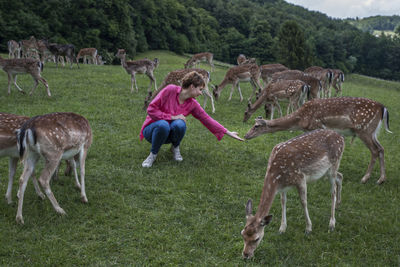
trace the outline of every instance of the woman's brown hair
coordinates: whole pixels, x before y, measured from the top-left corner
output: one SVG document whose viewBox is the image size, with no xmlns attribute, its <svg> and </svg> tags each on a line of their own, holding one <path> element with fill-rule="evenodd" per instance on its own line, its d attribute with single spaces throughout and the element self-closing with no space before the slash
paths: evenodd
<svg viewBox="0 0 400 267">
<path fill-rule="evenodd" d="M 198 87 L 200 86 L 204 87 L 205 86 L 205 82 L 203 76 L 198 73 L 199 72 L 193 71 L 185 75 L 182 80 L 182 88 L 185 89 L 189 88 L 191 84 L 192 86 L 192 83 L 194 87 Z"/>
</svg>

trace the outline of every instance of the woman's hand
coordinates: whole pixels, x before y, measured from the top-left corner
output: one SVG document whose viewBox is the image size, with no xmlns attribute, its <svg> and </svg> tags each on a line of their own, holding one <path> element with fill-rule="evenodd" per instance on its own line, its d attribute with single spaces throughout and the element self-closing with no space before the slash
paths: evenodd
<svg viewBox="0 0 400 267">
<path fill-rule="evenodd" d="M 244 141 L 245 140 L 239 137 L 237 132 L 233 132 L 227 131 L 226 134 L 231 137 L 240 141 Z"/>
<path fill-rule="evenodd" d="M 172 116 L 171 115 L 171 120 L 176 120 L 180 119 L 184 121 L 185 123 L 186 121 L 186 117 L 182 114 L 178 114 L 180 115 Z"/>
</svg>

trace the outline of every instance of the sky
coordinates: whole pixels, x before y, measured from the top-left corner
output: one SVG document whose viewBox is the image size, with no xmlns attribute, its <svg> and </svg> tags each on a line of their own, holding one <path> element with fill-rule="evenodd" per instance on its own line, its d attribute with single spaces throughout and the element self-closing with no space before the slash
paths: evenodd
<svg viewBox="0 0 400 267">
<path fill-rule="evenodd" d="M 313 11 L 318 11 L 327 15 L 334 18 L 361 18 L 379 15 L 387 16 L 396 15 L 400 15 L 400 0 L 286 0 L 286 2 L 301 6 Z"/>
</svg>

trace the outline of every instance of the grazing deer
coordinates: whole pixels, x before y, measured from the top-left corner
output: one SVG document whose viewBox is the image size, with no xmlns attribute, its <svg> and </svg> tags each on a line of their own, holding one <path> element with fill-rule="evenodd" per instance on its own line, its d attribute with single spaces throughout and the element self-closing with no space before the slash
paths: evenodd
<svg viewBox="0 0 400 267">
<path fill-rule="evenodd" d="M 158 90 L 154 92 L 149 92 L 149 93 L 145 100 L 144 107 L 143 109 L 146 110 L 150 102 L 157 96 L 160 91 L 170 84 L 181 85 L 181 82 L 184 76 L 188 73 L 195 71 L 199 73 L 204 78 L 205 86 L 203 91 L 202 92 L 204 97 L 203 108 L 206 108 L 207 98 L 210 98 L 212 107 L 212 113 L 215 113 L 214 101 L 212 95 L 208 89 L 208 85 L 210 80 L 210 76 L 209 72 L 203 69 L 199 69 L 195 68 L 193 69 L 183 69 L 172 71 L 167 74 Z"/>
<path fill-rule="evenodd" d="M 120 58 L 122 67 L 126 70 L 127 73 L 131 75 L 131 93 L 133 93 L 133 84 L 135 84 L 136 92 L 138 92 L 138 89 L 136 81 L 136 76 L 135 78 L 136 73 L 141 74 L 145 74 L 149 77 L 150 81 L 150 83 L 148 89 L 148 93 L 151 89 L 152 83 L 154 83 L 154 90 L 158 89 L 157 88 L 156 80 L 154 76 L 154 70 L 158 67 L 159 61 L 156 57 L 153 61 L 152 61 L 148 59 L 137 60 L 131 61 L 126 61 L 126 53 L 124 49 L 118 49 L 117 53 L 115 56 L 119 58 Z"/>
<path fill-rule="evenodd" d="M 57 60 L 56 61 L 56 65 L 58 68 L 58 59 L 61 55 L 63 57 L 65 56 L 67 60 L 69 60 L 71 70 L 72 68 L 73 62 L 76 62 L 78 68 L 79 68 L 79 64 L 76 60 L 75 53 L 75 46 L 71 44 L 60 44 L 50 43 L 49 44 L 47 40 L 43 40 L 48 50 L 54 55 Z"/>
<path fill-rule="evenodd" d="M 19 44 L 19 43 L 14 40 L 11 40 L 7 42 L 7 45 L 9 53 L 8 57 L 11 58 L 20 58 L 20 54 L 21 48 Z"/>
<path fill-rule="evenodd" d="M 17 141 L 16 132 L 30 117 L 21 116 L 13 114 L 4 113 L 0 113 L 0 157 L 9 157 L 9 178 L 7 190 L 5 197 L 9 205 L 12 203 L 12 199 L 11 195 L 12 191 L 13 180 L 16 170 L 17 164 L 19 159 L 19 155 L 17 145 Z M 43 199 L 45 198 L 44 194 L 41 191 L 37 181 L 35 177 L 33 177 L 33 181 L 35 190 L 39 197 Z"/>
<path fill-rule="evenodd" d="M 287 116 L 292 108 L 292 112 L 293 111 L 298 109 L 304 102 L 306 96 L 309 90 L 309 86 L 305 82 L 298 80 L 278 80 L 280 81 L 275 81 L 268 84 L 257 97 L 257 99 L 253 105 L 249 102 L 246 110 L 244 116 L 243 122 L 246 122 L 257 109 L 263 104 L 272 103 L 271 116 L 272 120 L 274 113 L 274 107 L 277 107 L 280 113 L 280 116 L 282 116 L 282 112 L 278 100 L 288 99 L 289 103 L 287 107 Z"/>
<path fill-rule="evenodd" d="M 239 82 L 242 81 L 250 82 L 253 88 L 253 92 L 249 99 L 250 101 L 258 88 L 261 92 L 261 85 L 259 84 L 260 72 L 260 68 L 255 64 L 242 64 L 244 65 L 235 66 L 229 69 L 226 74 L 223 80 L 219 85 L 214 87 L 213 93 L 216 100 L 218 100 L 221 92 L 227 84 L 232 84 L 230 95 L 227 101 L 230 101 L 235 87 L 239 90 L 240 100 L 242 103 L 243 98 L 240 87 Z"/>
<path fill-rule="evenodd" d="M 319 98 L 322 90 L 322 85 L 320 80 L 299 70 L 287 70 L 285 71 L 277 72 L 272 75 L 272 79 L 273 81 L 278 80 L 300 80 L 304 82 L 310 86 L 309 92 L 308 99 Z"/>
<path fill-rule="evenodd" d="M 92 59 L 92 64 L 96 64 L 97 66 L 97 54 L 98 52 L 96 48 L 81 48 L 76 58 L 76 61 L 80 62 L 79 61 L 80 58 L 83 57 L 83 64 L 89 64 L 89 59 L 87 59 L 87 57 Z"/>
<path fill-rule="evenodd" d="M 330 97 L 330 88 L 332 84 L 333 73 L 332 70 L 323 68 L 318 66 L 314 66 L 307 68 L 304 72 L 320 80 L 322 85 L 322 89 L 323 95 L 322 97 L 326 98 Z"/>
<path fill-rule="evenodd" d="M 45 159 L 45 164 L 40 176 L 39 181 L 49 199 L 57 213 L 65 215 L 65 211 L 60 207 L 51 190 L 50 185 L 50 180 L 62 159 L 69 159 L 75 170 L 76 166 L 74 155 L 79 155 L 81 202 L 88 203 L 85 191 L 85 162 L 88 150 L 92 142 L 92 132 L 88 121 L 82 116 L 72 113 L 53 113 L 44 115 L 33 117 L 24 124 L 18 132 L 17 137 L 18 139 L 19 153 L 22 158 L 24 169 L 19 182 L 18 205 L 18 209 L 16 219 L 18 223 L 24 224 L 22 213 L 23 200 L 27 182 L 33 171 L 38 160 L 42 157 Z"/>
<path fill-rule="evenodd" d="M 262 65 L 260 66 L 261 74 L 261 79 L 262 79 L 265 86 L 272 80 L 272 75 L 275 73 L 288 70 L 290 69 L 285 66 L 281 64 L 277 63 L 275 64 L 270 64 Z"/>
<path fill-rule="evenodd" d="M 332 87 L 335 88 L 336 91 L 335 96 L 342 96 L 342 84 L 344 81 L 344 72 L 339 69 L 334 69 L 332 70 L 333 72 Z M 329 95 L 331 94 L 329 91 Z"/>
<path fill-rule="evenodd" d="M 304 211 L 306 220 L 306 233 L 312 232 L 312 223 L 309 216 L 307 205 L 307 183 L 313 181 L 317 180 L 326 175 L 331 183 L 331 215 L 329 225 L 330 231 L 334 230 L 336 221 L 335 218 L 335 208 L 341 203 L 341 193 L 343 176 L 338 171 L 345 144 L 343 137 L 335 131 L 319 129 L 299 136 L 277 145 L 273 149 L 270 155 L 258 209 L 255 215 L 252 215 L 252 200 L 248 201 L 246 207 L 246 224 L 244 228 L 241 232 L 244 242 L 243 257 L 247 259 L 252 257 L 256 248 L 260 243 L 264 235 L 264 228 L 271 221 L 272 217 L 269 213 L 276 194 L 280 192 L 281 197 L 282 217 L 279 232 L 284 233 L 287 227 L 286 212 L 287 190 L 291 187 L 297 188 Z"/>
<path fill-rule="evenodd" d="M 49 98 L 51 95 L 47 81 L 40 75 L 43 68 L 43 64 L 39 60 L 27 58 L 13 59 L 3 59 L 0 55 L 0 67 L 7 73 L 8 77 L 8 93 L 10 96 L 11 90 L 11 80 L 14 84 L 21 93 L 26 93 L 16 84 L 17 75 L 20 74 L 29 73 L 34 80 L 34 86 L 29 94 L 32 95 L 39 82 L 40 81 L 45 87 Z"/>
<path fill-rule="evenodd" d="M 385 106 L 375 101 L 364 98 L 341 97 L 339 98 L 313 99 L 307 102 L 297 110 L 289 115 L 277 119 L 271 120 L 256 119 L 255 125 L 249 131 L 245 136 L 245 139 L 251 139 L 261 134 L 287 130 L 301 130 L 308 131 L 316 129 L 332 129 L 349 136 L 358 136 L 370 150 L 371 154 L 371 159 L 366 173 L 360 182 L 366 183 L 370 177 L 373 168 L 377 158 L 380 160 L 380 177 L 377 183 L 382 184 L 386 179 L 384 159 L 384 149 L 377 139 L 377 136 L 383 120 L 386 131 L 390 132 L 389 127 L 389 115 Z"/>
<path fill-rule="evenodd" d="M 196 68 L 198 64 L 202 61 L 206 61 L 211 67 L 211 73 L 214 69 L 213 58 L 213 54 L 209 52 L 205 52 L 203 53 L 199 53 L 194 55 L 184 64 L 184 68 L 191 68 L 195 67 Z"/>
</svg>

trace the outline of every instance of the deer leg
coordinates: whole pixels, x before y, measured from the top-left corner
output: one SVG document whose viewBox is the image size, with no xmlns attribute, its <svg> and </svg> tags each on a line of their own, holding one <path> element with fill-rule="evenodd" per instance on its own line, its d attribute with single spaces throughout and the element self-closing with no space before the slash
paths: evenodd
<svg viewBox="0 0 400 267">
<path fill-rule="evenodd" d="M 306 180 L 303 180 L 297 187 L 300 198 L 300 200 L 304 210 L 306 222 L 306 231 L 305 229 L 306 234 L 307 234 L 311 233 L 312 229 L 312 224 L 310 219 L 308 210 L 307 205 L 307 189 Z"/>
<path fill-rule="evenodd" d="M 228 97 L 228 101 L 230 101 L 235 87 L 236 86 L 238 85 L 238 82 L 234 83 L 233 82 L 232 86 L 229 98 Z"/>
<path fill-rule="evenodd" d="M 337 183 L 336 179 L 337 175 L 337 171 L 336 168 L 332 167 L 328 172 L 327 174 L 328 174 L 331 185 L 331 197 L 332 201 L 331 210 L 331 216 L 329 226 L 330 231 L 333 231 L 335 227 L 336 220 L 335 219 L 335 213 L 337 197 Z"/>
<path fill-rule="evenodd" d="M 32 173 L 32 180 L 34 187 L 35 191 L 37 194 L 42 200 L 45 199 L 45 196 L 41 190 L 37 180 L 34 173 Z"/>
<path fill-rule="evenodd" d="M 278 108 L 280 115 L 281 118 L 283 116 L 281 108 L 279 103 L 276 98 L 275 98 L 273 106 L 276 106 Z"/>
<path fill-rule="evenodd" d="M 279 230 L 279 231 L 281 234 L 285 232 L 287 227 L 286 212 L 286 205 L 287 197 L 286 192 L 281 192 L 281 197 L 282 215 L 281 224 Z"/>
<path fill-rule="evenodd" d="M 18 161 L 18 158 L 11 158 L 10 156 L 9 161 L 9 180 L 7 189 L 5 197 L 7 201 L 8 205 L 12 203 L 11 193 L 12 195 L 12 189 L 13 179 L 15 174 Z"/>
<path fill-rule="evenodd" d="M 28 94 L 31 96 L 38 85 L 39 81 L 38 83 L 38 77 L 32 76 L 34 80 L 34 85 L 30 93 Z"/>
<path fill-rule="evenodd" d="M 88 201 L 85 191 L 85 162 L 87 154 L 87 147 L 85 147 L 80 151 L 79 156 L 80 167 L 81 189 L 81 200 L 83 203 L 87 203 Z"/>
<path fill-rule="evenodd" d="M 376 146 L 370 134 L 367 135 L 369 136 L 363 135 L 359 135 L 360 138 L 365 144 L 369 149 L 371 153 L 371 160 L 368 167 L 366 174 L 364 176 L 361 181 L 362 183 L 366 183 L 369 179 L 377 158 L 379 156 L 380 156 L 379 150 Z M 384 171 L 384 167 L 382 173 L 382 168 L 381 167 L 381 177 L 378 181 L 379 183 L 379 181 L 383 182 L 385 180 Z"/>
<path fill-rule="evenodd" d="M 240 97 L 240 102 L 244 101 L 243 100 L 242 92 L 241 91 L 240 86 L 240 82 L 237 83 L 237 87 Z"/>
<path fill-rule="evenodd" d="M 337 193 L 336 208 L 340 205 L 341 201 L 341 195 L 342 187 L 343 175 L 339 172 L 337 172 L 336 180 L 337 186 Z"/>
<path fill-rule="evenodd" d="M 152 83 L 154 82 L 155 86 L 155 90 L 157 89 L 156 84 L 156 79 L 154 77 L 153 73 L 149 73 L 148 76 L 150 80 L 150 83 L 147 91 L 150 92 L 151 90 Z"/>
<path fill-rule="evenodd" d="M 24 169 L 19 181 L 19 189 L 17 195 L 18 199 L 19 198 L 18 202 L 18 206 L 16 218 L 17 223 L 24 224 L 23 216 L 22 213 L 24 194 L 26 187 L 28 181 L 34 170 L 35 166 L 36 163 L 38 159 L 38 155 L 31 153 L 27 152 L 29 153 L 26 157 L 24 161 Z"/>
<path fill-rule="evenodd" d="M 81 183 L 80 185 L 79 180 L 77 170 L 76 162 L 74 158 L 73 158 L 69 160 L 68 161 L 72 168 L 74 172 L 75 184 L 75 186 L 79 189 L 81 189 Z"/>
<path fill-rule="evenodd" d="M 211 103 L 212 107 L 212 113 L 215 113 L 214 101 L 212 96 L 208 89 L 206 87 L 203 91 L 204 101 L 203 108 L 205 108 L 206 107 L 207 97 L 210 98 Z"/>
<path fill-rule="evenodd" d="M 64 215 L 66 214 L 64 210 L 60 207 L 51 189 L 50 184 L 50 180 L 59 163 L 61 159 L 62 153 L 57 154 L 59 155 L 52 155 L 51 159 L 48 157 L 46 157 L 44 169 L 43 169 L 41 174 L 39 178 L 39 181 L 41 185 L 45 191 L 46 195 L 50 201 L 57 213 Z"/>
<path fill-rule="evenodd" d="M 133 84 L 134 84 L 136 88 L 136 92 L 138 92 L 138 89 L 135 76 L 135 72 L 132 72 L 131 75 L 131 92 L 132 94 L 134 90 L 133 88 Z"/>
<path fill-rule="evenodd" d="M 381 184 L 386 181 L 385 167 L 384 158 L 384 149 L 382 145 L 379 142 L 376 137 L 376 135 L 373 136 L 373 141 L 375 145 L 377 148 L 379 154 L 380 168 L 380 177 L 378 181 L 376 182 L 379 184 Z"/>
</svg>

